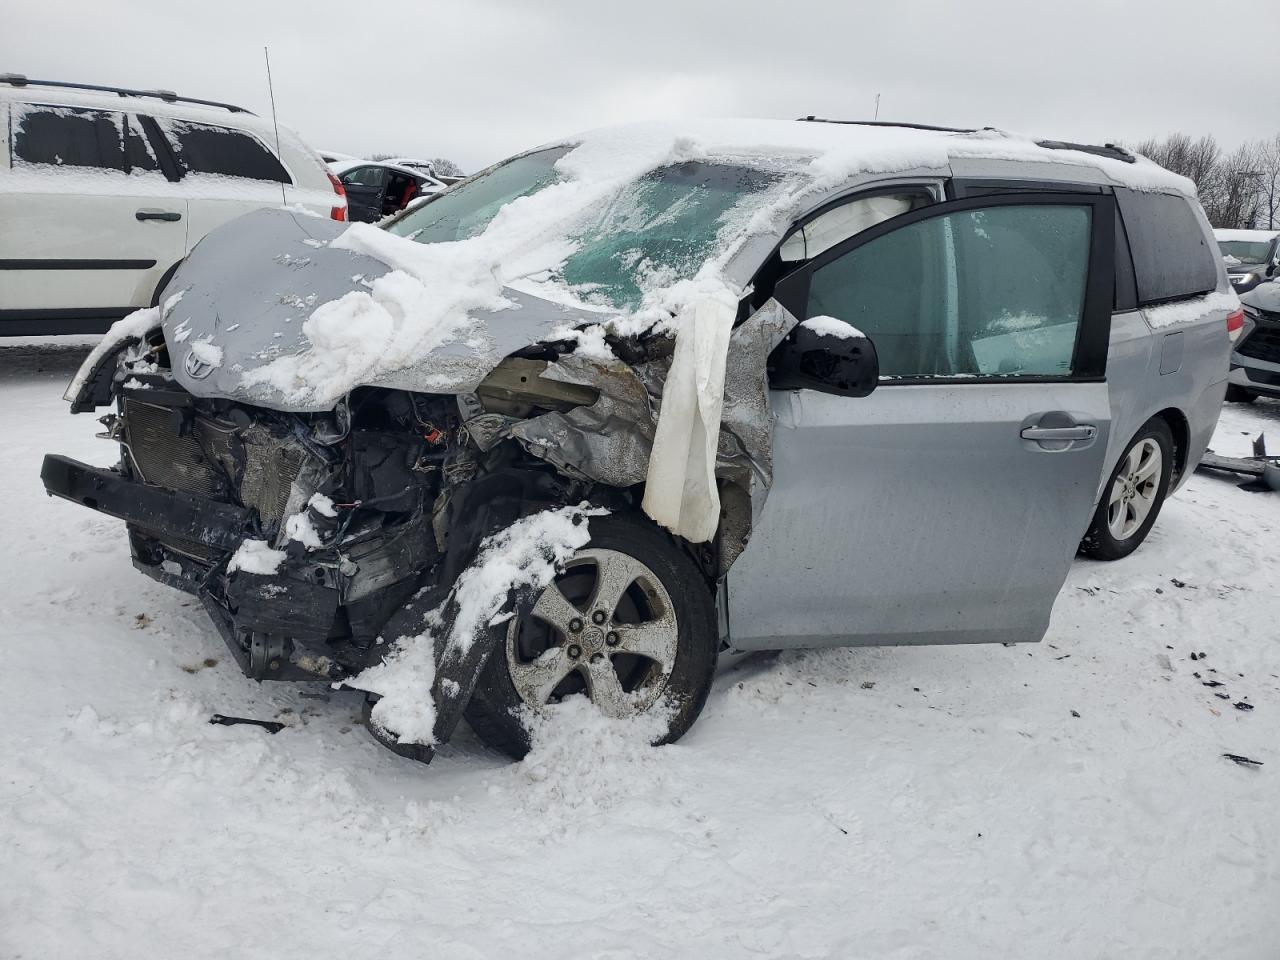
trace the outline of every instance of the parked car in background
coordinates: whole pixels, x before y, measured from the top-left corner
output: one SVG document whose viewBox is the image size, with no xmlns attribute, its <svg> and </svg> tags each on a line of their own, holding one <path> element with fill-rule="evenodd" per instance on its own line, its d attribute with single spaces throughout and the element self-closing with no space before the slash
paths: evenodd
<svg viewBox="0 0 1280 960">
<path fill-rule="evenodd" d="M 1258 285 L 1241 296 L 1245 319 L 1244 327 L 1235 345 L 1230 359 L 1229 384 L 1226 399 L 1232 402 L 1252 403 L 1259 396 L 1280 398 L 1280 283 L 1271 282 Z"/>
<path fill-rule="evenodd" d="M 343 186 L 349 206 L 349 219 L 358 222 L 376 222 L 406 208 L 414 201 L 443 189 L 444 184 L 421 170 L 396 165 L 392 163 L 361 160 L 334 162 L 330 166 Z"/>
<path fill-rule="evenodd" d="M 1280 230 L 1224 229 L 1214 229 L 1214 235 L 1226 266 L 1230 282 L 1237 293 L 1245 293 L 1274 278 L 1280 265 Z"/>
<path fill-rule="evenodd" d="M 136 308 L 153 305 L 177 265 L 209 231 L 243 214 L 267 206 L 296 206 L 337 221 L 346 218 L 346 203 L 341 185 L 312 150 L 288 128 L 279 128 L 238 106 L 182 97 L 173 93 L 34 80 L 13 74 L 0 75 L 0 335 L 100 332 Z"/>
<path fill-rule="evenodd" d="M 530 746 L 520 713 L 581 692 L 615 718 L 669 710 L 666 740 L 679 737 L 703 707 L 719 650 L 1041 640 L 1076 550 L 1105 561 L 1128 556 L 1149 533 L 1166 497 L 1191 474 L 1217 424 L 1239 311 L 1192 184 L 1122 150 L 976 131 L 820 122 L 729 121 L 603 131 L 533 150 L 490 168 L 376 231 L 264 211 L 211 235 L 172 280 L 176 309 L 99 346 L 66 393 L 76 413 L 119 401 L 110 436 L 124 446 L 114 470 L 48 455 L 42 474 L 48 492 L 127 521 L 135 566 L 152 577 L 198 596 L 246 673 L 257 678 L 344 680 L 381 660 L 387 638 L 416 634 L 488 537 L 535 513 L 597 506 L 564 569 L 498 618 L 509 588 L 500 576 L 492 612 L 467 593 L 477 630 L 436 644 L 426 742 L 446 741 L 463 709 L 484 742 L 519 757 Z M 696 160 L 669 159 L 688 141 L 701 146 Z M 376 725 L 375 734 L 398 749 L 396 729 Z"/>
</svg>

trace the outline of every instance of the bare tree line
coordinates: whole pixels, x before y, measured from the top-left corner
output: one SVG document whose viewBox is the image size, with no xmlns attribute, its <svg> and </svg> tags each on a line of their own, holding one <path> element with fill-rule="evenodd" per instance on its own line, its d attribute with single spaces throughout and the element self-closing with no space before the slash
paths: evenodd
<svg viewBox="0 0 1280 960">
<path fill-rule="evenodd" d="M 464 176 L 463 172 L 459 165 L 447 158 L 429 158 L 429 162 L 433 165 L 436 173 L 443 176 Z M 382 153 L 374 153 L 368 159 L 375 162 L 388 160 L 396 157 L 407 156 L 404 154 Z"/>
<path fill-rule="evenodd" d="M 1135 150 L 1170 170 L 1187 177 L 1196 184 L 1201 202 L 1214 227 L 1280 229 L 1280 132 L 1270 139 L 1247 142 L 1229 153 L 1225 153 L 1211 134 L 1193 140 L 1188 134 L 1174 133 L 1163 139 L 1151 138 L 1136 145 Z"/>
</svg>

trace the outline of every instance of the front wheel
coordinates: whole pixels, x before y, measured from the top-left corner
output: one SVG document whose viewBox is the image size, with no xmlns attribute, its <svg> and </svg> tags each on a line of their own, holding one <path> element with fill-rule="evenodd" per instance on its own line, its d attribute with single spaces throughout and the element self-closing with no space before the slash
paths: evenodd
<svg viewBox="0 0 1280 960">
<path fill-rule="evenodd" d="M 1101 499 L 1090 526 L 1080 545 L 1080 552 L 1091 558 L 1110 561 L 1128 556 L 1144 541 L 1155 522 L 1168 491 L 1173 467 L 1174 445 L 1171 429 L 1163 418 L 1154 417 L 1142 427 L 1121 456 Z"/>
<path fill-rule="evenodd" d="M 527 617 L 511 619 L 502 647 L 492 653 L 464 715 L 484 743 L 519 760 L 531 746 L 521 715 L 524 710 L 538 711 L 571 695 L 586 695 L 606 717 L 633 718 L 654 710 L 670 711 L 667 733 L 658 742 L 673 742 L 689 729 L 705 702 L 714 673 L 718 643 L 713 597 L 699 568 L 664 531 L 636 516 L 614 515 L 591 519 L 591 541 L 567 563 L 564 572 L 540 594 Z"/>
</svg>

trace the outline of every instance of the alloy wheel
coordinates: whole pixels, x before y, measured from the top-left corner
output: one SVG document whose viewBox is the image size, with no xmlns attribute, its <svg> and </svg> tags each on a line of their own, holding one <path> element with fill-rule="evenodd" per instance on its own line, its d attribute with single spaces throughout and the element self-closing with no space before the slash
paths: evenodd
<svg viewBox="0 0 1280 960">
<path fill-rule="evenodd" d="M 661 697 L 674 668 L 678 644 L 677 620 L 670 595 L 655 573 L 635 558 L 619 551 L 589 548 L 581 551 L 567 564 L 564 573 L 543 591 L 526 619 L 512 621 L 507 631 L 506 654 L 511 681 L 522 701 L 534 709 L 574 693 L 584 692 L 607 717 L 625 717 L 644 712 Z"/>
<path fill-rule="evenodd" d="M 1116 540 L 1125 540 L 1141 528 L 1155 505 L 1160 485 L 1163 455 L 1160 444 L 1154 438 L 1148 437 L 1135 444 L 1129 452 L 1113 480 L 1108 496 L 1107 521 L 1109 531 Z"/>
</svg>

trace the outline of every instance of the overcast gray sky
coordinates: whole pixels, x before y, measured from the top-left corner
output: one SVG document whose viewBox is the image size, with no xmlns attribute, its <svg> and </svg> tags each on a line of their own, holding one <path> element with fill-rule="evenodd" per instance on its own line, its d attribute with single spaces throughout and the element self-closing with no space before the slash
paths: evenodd
<svg viewBox="0 0 1280 960">
<path fill-rule="evenodd" d="M 870 118 L 879 92 L 882 119 L 998 127 L 1044 136 L 1091 141 L 1141 138 L 1177 130 L 1214 134 L 1228 147 L 1280 128 L 1275 60 L 1242 52 L 1248 23 L 1228 22 L 1226 9 L 1200 0 L 1046 3 L 1022 0 L 892 3 L 660 0 L 633 2 L 471 0 L 425 3 L 144 0 L 0 0 L 0 69 L 41 78 L 176 89 L 181 94 L 238 103 L 265 115 L 269 110 L 261 47 L 270 45 L 279 119 L 319 147 L 357 154 L 379 151 L 453 158 L 469 171 L 526 147 L 585 128 L 630 120 L 686 116 L 726 116 Z"/>
</svg>

